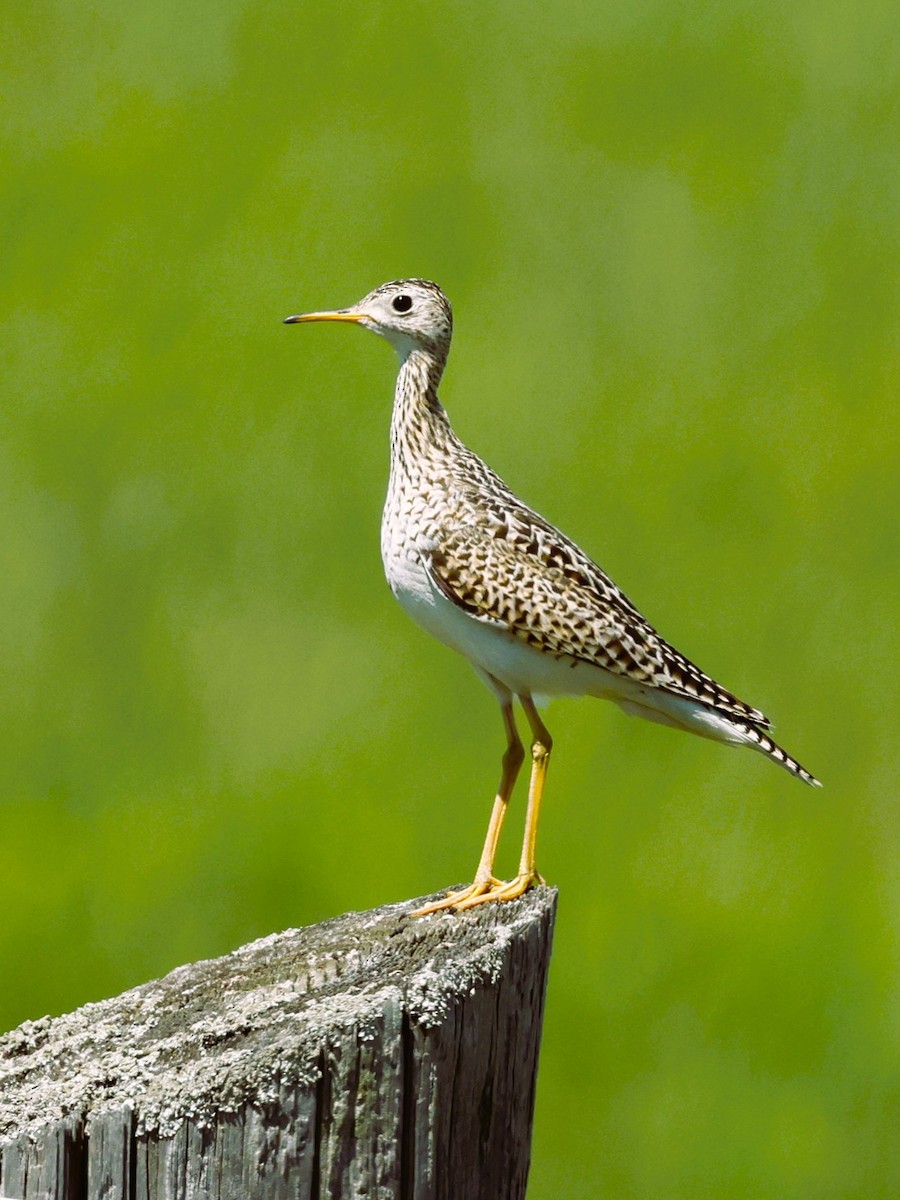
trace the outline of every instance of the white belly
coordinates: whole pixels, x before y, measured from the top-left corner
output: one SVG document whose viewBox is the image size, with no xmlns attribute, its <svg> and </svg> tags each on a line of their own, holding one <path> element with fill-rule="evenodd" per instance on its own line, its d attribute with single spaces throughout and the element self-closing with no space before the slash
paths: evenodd
<svg viewBox="0 0 900 1200">
<path fill-rule="evenodd" d="M 691 699 L 675 695 L 565 655 L 557 656 L 538 650 L 496 624 L 477 619 L 450 601 L 433 583 L 418 558 L 394 557 L 385 564 L 390 585 L 401 606 L 413 620 L 438 640 L 465 656 L 479 672 L 491 677 L 517 696 L 590 696 L 616 701 L 626 713 L 735 745 L 749 740 L 745 732 L 723 716 Z"/>
<path fill-rule="evenodd" d="M 465 656 L 475 667 L 491 676 L 517 695 L 541 694 L 551 696 L 595 694 L 605 694 L 597 677 L 609 674 L 580 661 L 563 656 L 556 657 L 539 651 L 497 625 L 477 619 L 450 601 L 432 582 L 418 558 L 397 557 L 385 564 L 390 585 L 399 603 L 412 619 L 438 640 Z M 611 695 L 616 691 L 614 680 Z"/>
</svg>

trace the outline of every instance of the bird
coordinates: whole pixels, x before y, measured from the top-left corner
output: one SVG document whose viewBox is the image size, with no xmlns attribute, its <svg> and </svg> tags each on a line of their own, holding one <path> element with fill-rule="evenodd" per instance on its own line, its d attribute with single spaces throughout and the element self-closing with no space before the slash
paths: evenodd
<svg viewBox="0 0 900 1200">
<path fill-rule="evenodd" d="M 473 882 L 415 910 L 415 917 L 516 899 L 543 880 L 536 867 L 537 829 L 553 740 L 537 708 L 545 697 L 585 695 L 615 701 L 625 712 L 727 744 L 750 746 L 811 786 L 822 784 L 772 739 L 770 719 L 711 678 L 664 639 L 602 569 L 578 545 L 514 494 L 495 472 L 455 434 L 438 394 L 453 335 L 453 309 L 441 289 L 431 280 L 412 278 L 386 282 L 349 307 L 285 317 L 285 323 L 338 322 L 356 324 L 383 337 L 397 353 L 398 365 L 390 427 L 390 471 L 381 527 L 381 555 L 391 592 L 411 618 L 441 642 L 465 656 L 498 701 L 506 740 L 497 792 Z M 531 730 L 531 768 L 522 847 L 517 874 L 507 882 L 494 876 L 494 861 L 506 812 L 526 754 L 513 713 L 517 700 Z"/>
</svg>

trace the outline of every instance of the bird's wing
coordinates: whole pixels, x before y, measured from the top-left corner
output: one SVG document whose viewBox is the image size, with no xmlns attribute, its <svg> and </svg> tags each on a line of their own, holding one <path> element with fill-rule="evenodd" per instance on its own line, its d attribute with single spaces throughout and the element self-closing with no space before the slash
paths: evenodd
<svg viewBox="0 0 900 1200">
<path fill-rule="evenodd" d="M 449 600 L 475 618 L 502 628 L 541 651 L 585 661 L 610 672 L 700 702 L 766 729 L 771 724 L 763 713 L 739 700 L 664 641 L 599 569 L 596 582 L 582 564 L 560 560 L 548 562 L 537 539 L 525 545 L 511 541 L 505 532 L 468 525 L 444 531 L 429 554 L 426 567 L 435 584 Z"/>
</svg>

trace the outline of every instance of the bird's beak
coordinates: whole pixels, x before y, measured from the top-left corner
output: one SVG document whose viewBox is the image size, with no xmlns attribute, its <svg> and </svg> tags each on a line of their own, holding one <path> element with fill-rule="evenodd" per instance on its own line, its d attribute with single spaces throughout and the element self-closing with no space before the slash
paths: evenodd
<svg viewBox="0 0 900 1200">
<path fill-rule="evenodd" d="M 361 323 L 366 319 L 364 314 L 354 310 L 345 309 L 315 312 L 290 316 L 284 319 L 284 323 L 298 323 L 320 321 L 331 321 L 357 323 Z"/>
</svg>

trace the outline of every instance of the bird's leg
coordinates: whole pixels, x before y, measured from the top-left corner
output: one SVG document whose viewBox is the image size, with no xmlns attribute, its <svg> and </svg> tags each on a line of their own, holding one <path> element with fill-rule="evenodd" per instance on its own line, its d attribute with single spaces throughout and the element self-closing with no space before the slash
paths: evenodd
<svg viewBox="0 0 900 1200">
<path fill-rule="evenodd" d="M 515 878 L 507 883 L 497 884 L 476 893 L 471 892 L 455 902 L 456 909 L 465 909 L 484 902 L 515 899 L 522 895 L 533 885 L 544 882 L 537 871 L 535 862 L 537 829 L 543 791 L 552 744 L 552 738 L 542 721 L 531 698 L 527 696 L 519 696 L 532 732 L 532 767 L 523 843 L 518 872 Z"/>
<path fill-rule="evenodd" d="M 545 882 L 536 870 L 536 850 L 537 830 L 544 786 L 553 743 L 551 735 L 543 723 L 531 698 L 522 696 L 521 701 L 532 731 L 533 741 L 531 749 L 533 762 L 523 843 L 519 869 L 519 878 L 528 877 L 528 885 Z"/>
<path fill-rule="evenodd" d="M 481 856 L 473 883 L 469 887 L 450 893 L 440 901 L 434 902 L 414 911 L 411 915 L 420 916 L 456 906 L 463 901 L 478 897 L 504 885 L 493 877 L 493 864 L 502 827 L 510 798 L 524 758 L 524 749 L 516 728 L 511 696 L 501 701 L 501 708 L 507 739 L 507 746 L 502 759 L 501 779 L 495 799 Z"/>
</svg>

